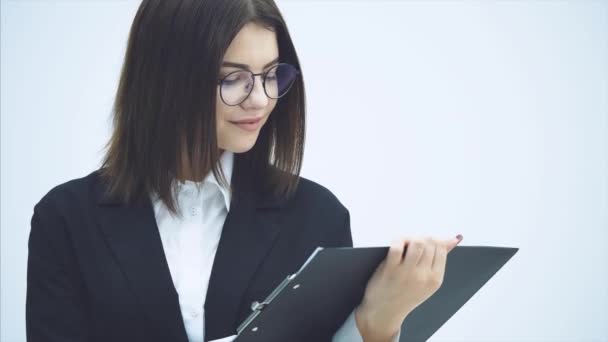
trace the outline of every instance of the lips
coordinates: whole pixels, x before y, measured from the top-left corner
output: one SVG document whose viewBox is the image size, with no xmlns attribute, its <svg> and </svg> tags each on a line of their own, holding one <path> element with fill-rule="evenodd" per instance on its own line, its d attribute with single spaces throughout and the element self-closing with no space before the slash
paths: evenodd
<svg viewBox="0 0 608 342">
<path fill-rule="evenodd" d="M 261 117 L 258 118 L 244 119 L 236 121 L 230 121 L 231 123 L 240 124 L 251 124 L 259 122 L 261 119 Z"/>
<path fill-rule="evenodd" d="M 245 131 L 250 133 L 257 132 L 261 125 L 262 125 L 261 121 L 262 117 L 257 118 L 243 119 L 236 121 L 229 121 L 231 124 L 236 126 Z"/>
</svg>

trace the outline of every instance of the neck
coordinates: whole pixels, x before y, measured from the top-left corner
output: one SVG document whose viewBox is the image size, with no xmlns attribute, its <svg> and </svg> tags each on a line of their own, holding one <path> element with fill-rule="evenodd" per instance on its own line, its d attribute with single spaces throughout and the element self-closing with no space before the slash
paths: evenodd
<svg viewBox="0 0 608 342">
<path fill-rule="evenodd" d="M 199 175 L 198 176 L 193 175 L 191 163 L 188 157 L 188 154 L 184 151 L 182 154 L 182 164 L 180 169 L 178 170 L 176 180 L 183 182 L 187 181 L 200 182 L 204 179 L 205 175 Z M 223 154 L 225 150 L 219 149 L 220 159 Z"/>
</svg>

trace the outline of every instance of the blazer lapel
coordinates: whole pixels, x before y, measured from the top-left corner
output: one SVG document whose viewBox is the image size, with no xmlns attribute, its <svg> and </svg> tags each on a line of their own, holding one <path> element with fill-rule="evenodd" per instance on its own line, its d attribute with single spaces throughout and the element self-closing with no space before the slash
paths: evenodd
<svg viewBox="0 0 608 342">
<path fill-rule="evenodd" d="M 212 268 L 205 303 L 205 341 L 217 339 L 236 334 L 238 310 L 243 299 L 244 294 L 258 266 L 263 260 L 279 235 L 279 224 L 274 221 L 275 215 L 266 209 L 279 208 L 285 205 L 285 201 L 269 196 L 264 196 L 257 192 L 251 170 L 239 156 L 235 155 L 233 171 L 231 178 L 236 190 L 231 198 L 231 206 L 224 224 Z M 156 326 L 170 329 L 167 341 L 188 342 L 179 305 L 178 295 L 173 284 L 150 200 L 145 201 L 144 205 L 122 205 L 101 198 L 105 186 L 98 180 L 95 185 L 95 191 L 98 201 L 97 210 L 101 230 L 133 289 L 146 314 Z"/>
<path fill-rule="evenodd" d="M 238 310 L 243 300 L 243 296 L 258 266 L 263 260 L 276 240 L 280 232 L 279 224 L 275 221 L 271 211 L 261 210 L 276 207 L 280 207 L 284 204 L 271 198 L 263 198 L 255 191 L 253 186 L 254 178 L 248 168 L 243 165 L 234 166 L 239 168 L 238 174 L 233 172 L 233 181 L 237 187 L 237 191 L 231 202 L 231 208 L 226 218 L 213 264 L 205 305 L 205 341 L 217 339 L 236 334 L 236 328 L 238 324 Z"/>
<path fill-rule="evenodd" d="M 162 245 L 152 206 L 149 201 L 143 206 L 133 205 L 125 206 L 99 201 L 96 207 L 101 230 L 126 277 L 145 314 L 149 317 L 152 323 L 150 329 L 159 328 L 158 334 L 162 336 L 167 334 L 166 341 L 188 342 L 179 306 L 178 295 L 174 287 Z M 97 197 L 101 198 L 103 187 L 99 181 L 95 184 Z"/>
</svg>

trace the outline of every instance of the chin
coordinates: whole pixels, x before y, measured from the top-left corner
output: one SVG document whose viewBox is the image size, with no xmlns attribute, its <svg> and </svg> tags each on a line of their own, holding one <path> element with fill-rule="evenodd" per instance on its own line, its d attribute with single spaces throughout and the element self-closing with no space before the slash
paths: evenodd
<svg viewBox="0 0 608 342">
<path fill-rule="evenodd" d="M 255 144 L 256 140 L 252 140 L 254 141 L 245 141 L 238 143 L 234 144 L 230 144 L 224 148 L 222 149 L 235 153 L 244 153 L 252 149 Z"/>
</svg>

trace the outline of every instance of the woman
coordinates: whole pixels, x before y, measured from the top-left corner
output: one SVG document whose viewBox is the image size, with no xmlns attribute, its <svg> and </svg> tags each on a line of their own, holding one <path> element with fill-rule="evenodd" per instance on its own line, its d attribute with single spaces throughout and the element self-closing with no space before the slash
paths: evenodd
<svg viewBox="0 0 608 342">
<path fill-rule="evenodd" d="M 312 181 L 299 176 L 304 144 L 305 107 L 303 78 L 296 52 L 281 14 L 272 0 L 143 0 L 134 18 L 114 107 L 114 129 L 101 167 L 88 175 L 53 187 L 35 206 L 31 222 L 27 279 L 26 321 L 28 341 L 208 341 L 231 336 L 249 312 L 252 301 L 263 299 L 285 276 L 296 271 L 317 246 L 330 247 L 352 246 L 349 212 L 329 190 Z M 301 341 L 397 341 L 403 319 L 440 286 L 444 271 L 446 255 L 460 240 L 404 239 L 395 243 L 369 282 L 362 302 L 354 311 L 297 336 Z"/>
</svg>

